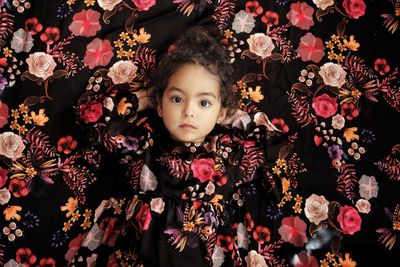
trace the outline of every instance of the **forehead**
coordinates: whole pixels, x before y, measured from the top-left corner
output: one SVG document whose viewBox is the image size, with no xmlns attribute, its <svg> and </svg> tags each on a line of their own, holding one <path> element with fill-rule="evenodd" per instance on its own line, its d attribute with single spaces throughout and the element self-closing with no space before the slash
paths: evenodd
<svg viewBox="0 0 400 267">
<path fill-rule="evenodd" d="M 218 76 L 212 73 L 203 66 L 199 64 L 186 63 L 178 68 L 171 76 L 168 81 L 165 92 L 174 88 L 179 89 L 185 93 L 190 94 L 208 93 L 212 93 L 219 97 L 220 91 L 220 81 Z"/>
</svg>

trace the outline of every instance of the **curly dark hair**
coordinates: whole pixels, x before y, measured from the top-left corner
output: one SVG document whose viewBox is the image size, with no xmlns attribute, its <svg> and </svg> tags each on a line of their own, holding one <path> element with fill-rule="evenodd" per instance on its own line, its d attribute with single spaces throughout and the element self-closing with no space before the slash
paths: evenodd
<svg viewBox="0 0 400 267">
<path fill-rule="evenodd" d="M 223 106 L 234 110 L 237 106 L 236 94 L 232 91 L 233 69 L 229 62 L 229 58 L 225 49 L 219 43 L 219 33 L 204 27 L 197 26 L 191 28 L 179 37 L 173 45 L 170 50 L 161 60 L 153 76 L 153 89 L 150 97 L 152 106 L 156 107 L 161 98 L 166 87 L 169 79 L 179 67 L 185 64 L 199 64 L 204 67 L 213 74 L 219 77 L 222 107 Z"/>
</svg>

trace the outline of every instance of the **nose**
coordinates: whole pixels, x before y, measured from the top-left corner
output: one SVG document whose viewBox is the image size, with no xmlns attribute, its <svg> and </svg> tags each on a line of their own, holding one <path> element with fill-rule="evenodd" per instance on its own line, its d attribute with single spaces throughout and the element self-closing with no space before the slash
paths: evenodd
<svg viewBox="0 0 400 267">
<path fill-rule="evenodd" d="M 192 104 L 191 103 L 187 103 L 184 108 L 183 112 L 183 116 L 185 117 L 189 117 L 193 118 L 194 117 L 194 113 Z"/>
</svg>

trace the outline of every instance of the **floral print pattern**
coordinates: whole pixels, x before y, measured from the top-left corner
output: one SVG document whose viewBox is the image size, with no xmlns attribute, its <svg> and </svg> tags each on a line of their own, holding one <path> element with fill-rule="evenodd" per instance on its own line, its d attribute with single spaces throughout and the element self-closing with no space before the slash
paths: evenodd
<svg viewBox="0 0 400 267">
<path fill-rule="evenodd" d="M 164 214 L 175 214 L 162 236 L 177 258 L 191 249 L 204 265 L 225 266 L 392 266 L 399 251 L 400 211 L 399 187 L 400 175 L 399 159 L 400 147 L 395 125 L 400 111 L 399 92 L 399 56 L 395 43 L 398 38 L 400 7 L 399 1 L 333 0 L 218 1 L 92 0 L 22 1 L 0 0 L 0 217 L 0 266 L 64 266 L 82 256 L 84 265 L 107 263 L 141 265 L 135 253 L 128 253 L 125 245 L 150 233 Z M 135 117 L 137 105 L 126 92 L 151 87 L 151 77 L 159 58 L 182 31 L 200 21 L 210 25 L 221 32 L 221 43 L 226 49 L 238 75 L 233 87 L 239 98 L 239 107 L 251 115 L 234 122 L 233 129 L 251 125 L 254 132 L 244 136 L 237 130 L 217 129 L 213 146 L 200 147 L 193 145 L 168 147 L 171 152 L 162 154 L 154 135 L 157 125 L 149 117 Z M 176 208 L 171 207 L 171 201 L 157 190 L 165 187 L 160 177 L 173 177 L 177 183 L 194 182 L 177 193 Z M 263 127 L 277 128 L 288 137 L 288 144 L 268 142 L 265 148 L 258 138 L 264 134 Z M 154 149 L 159 153 L 157 167 L 141 156 Z M 124 123 L 134 124 L 136 132 L 116 131 Z M 266 199 L 261 197 L 260 190 L 272 191 Z M 268 114 L 273 126 L 267 124 L 263 113 Z M 109 255 L 97 253 L 105 248 L 109 249 Z"/>
</svg>

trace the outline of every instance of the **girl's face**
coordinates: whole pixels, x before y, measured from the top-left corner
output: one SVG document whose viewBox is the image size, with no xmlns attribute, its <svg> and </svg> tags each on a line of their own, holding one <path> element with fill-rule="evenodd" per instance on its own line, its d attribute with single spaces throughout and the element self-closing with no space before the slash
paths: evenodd
<svg viewBox="0 0 400 267">
<path fill-rule="evenodd" d="M 219 78 L 200 65 L 187 63 L 177 69 L 169 79 L 166 88 L 163 93 L 162 98 L 157 107 L 158 114 L 163 120 L 164 124 L 171 135 L 172 139 L 183 142 L 203 142 L 205 138 L 211 131 L 218 121 L 224 120 L 226 109 L 222 107 L 220 92 Z"/>
</svg>

